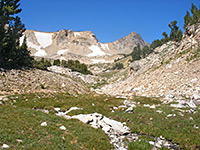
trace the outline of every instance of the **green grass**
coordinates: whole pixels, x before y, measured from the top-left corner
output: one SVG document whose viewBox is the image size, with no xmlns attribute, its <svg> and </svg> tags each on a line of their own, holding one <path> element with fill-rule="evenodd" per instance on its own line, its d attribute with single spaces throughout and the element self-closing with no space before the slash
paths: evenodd
<svg viewBox="0 0 200 150">
<path fill-rule="evenodd" d="M 64 119 L 51 114 L 46 114 L 26 108 L 22 108 L 18 107 L 13 109 L 13 107 L 9 106 L 5 106 L 0 109 L 1 116 L 0 119 L 0 146 L 4 143 L 8 144 L 13 149 L 69 149 L 73 150 L 80 149 L 111 149 L 112 147 L 109 142 L 109 138 L 99 129 L 94 129 L 89 126 L 82 123 L 76 120 L 64 120 Z M 47 127 L 41 127 L 40 124 L 45 121 L 48 123 Z M 63 131 L 58 128 L 63 125 L 68 129 L 65 131 Z M 23 142 L 18 144 L 17 139 L 23 140 Z M 64 137 L 64 139 L 61 138 Z"/>
<path fill-rule="evenodd" d="M 157 137 L 162 136 L 171 141 L 180 145 L 184 149 L 194 149 L 198 146 L 200 146 L 200 129 L 194 128 L 194 125 L 200 126 L 200 114 L 198 109 L 196 114 L 183 113 L 185 116 L 180 116 L 178 111 L 168 105 L 161 104 L 160 100 L 156 98 L 136 97 L 132 100 L 139 103 L 132 114 L 126 113 L 121 108 L 113 112 L 109 109 L 123 104 L 124 99 L 119 99 L 102 95 L 98 96 L 88 95 L 77 95 L 76 97 L 65 93 L 50 94 L 46 95 L 41 93 L 40 94 L 36 94 L 20 95 L 9 96 L 9 100 L 2 106 L 0 106 L 0 146 L 5 143 L 11 146 L 11 149 L 88 149 L 112 149 L 112 145 L 109 144 L 109 138 L 104 132 L 99 129 L 95 129 L 76 120 L 66 120 L 60 117 L 56 116 L 53 107 L 59 107 L 63 110 L 67 110 L 72 107 L 79 107 L 84 109 L 70 112 L 69 115 L 85 114 L 97 112 L 103 114 L 103 115 L 121 122 L 125 122 L 132 132 L 142 134 L 141 141 L 133 142 L 129 143 L 129 149 L 150 149 L 153 147 L 147 142 L 154 139 L 150 137 L 155 136 Z M 33 108 L 43 108 L 50 110 L 50 114 L 46 114 L 38 111 L 33 110 Z M 156 109 L 152 109 L 142 106 L 145 104 L 156 105 Z M 68 129 L 64 132 L 58 128 L 63 125 Z M 48 125 L 47 127 L 41 127 L 40 124 L 45 121 L 46 121 Z M 174 117 L 165 118 L 169 114 L 175 114 L 177 115 Z M 21 143 L 16 142 L 16 139 L 20 139 L 24 141 Z M 159 114 L 156 110 L 162 110 L 164 113 Z M 191 116 L 194 120 L 190 120 Z M 65 140 L 61 139 L 65 136 Z"/>
</svg>

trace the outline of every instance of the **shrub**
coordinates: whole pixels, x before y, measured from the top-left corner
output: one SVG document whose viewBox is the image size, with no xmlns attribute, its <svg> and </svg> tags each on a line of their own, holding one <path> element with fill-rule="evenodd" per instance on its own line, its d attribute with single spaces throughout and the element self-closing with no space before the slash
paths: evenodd
<svg viewBox="0 0 200 150">
<path fill-rule="evenodd" d="M 114 65 L 112 69 L 114 70 L 117 69 L 123 69 L 124 67 L 125 66 L 121 63 L 118 63 L 114 64 Z"/>
<path fill-rule="evenodd" d="M 61 64 L 59 59 L 55 59 L 57 60 L 54 60 L 53 65 L 60 66 Z"/>
</svg>

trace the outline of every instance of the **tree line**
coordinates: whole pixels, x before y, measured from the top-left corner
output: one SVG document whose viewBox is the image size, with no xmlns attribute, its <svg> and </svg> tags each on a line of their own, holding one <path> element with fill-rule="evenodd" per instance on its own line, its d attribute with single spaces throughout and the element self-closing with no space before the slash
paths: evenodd
<svg viewBox="0 0 200 150">
<path fill-rule="evenodd" d="M 52 64 L 49 60 L 45 60 L 43 57 L 42 59 L 38 61 L 34 60 L 32 62 L 33 67 L 38 69 L 47 70 L 47 67 L 49 67 L 53 65 L 58 66 L 60 66 L 71 69 L 72 71 L 76 71 L 81 73 L 84 74 L 91 74 L 93 73 L 89 70 L 88 69 L 87 65 L 83 63 L 79 63 L 81 62 L 77 60 L 69 60 L 67 61 L 63 60 L 61 61 L 58 59 L 53 60 Z"/>
</svg>

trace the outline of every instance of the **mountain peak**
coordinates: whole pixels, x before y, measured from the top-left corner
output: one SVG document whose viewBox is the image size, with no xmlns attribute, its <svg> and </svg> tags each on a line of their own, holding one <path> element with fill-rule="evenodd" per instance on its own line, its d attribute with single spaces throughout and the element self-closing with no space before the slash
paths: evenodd
<svg viewBox="0 0 200 150">
<path fill-rule="evenodd" d="M 135 32 L 132 32 L 128 35 L 114 42 L 110 43 L 100 43 L 93 32 L 89 31 L 76 31 L 63 29 L 56 32 L 44 32 L 32 30 L 26 30 L 25 35 L 26 35 L 28 48 L 33 56 L 50 58 L 53 59 L 60 59 L 64 60 L 71 59 L 78 59 L 82 62 L 87 63 L 106 62 L 110 63 L 115 61 L 114 60 L 122 56 L 117 55 L 119 54 L 127 54 L 132 52 L 134 47 L 139 43 L 142 47 L 146 44 L 140 35 Z M 23 41 L 24 36 L 23 36 L 20 41 Z"/>
</svg>

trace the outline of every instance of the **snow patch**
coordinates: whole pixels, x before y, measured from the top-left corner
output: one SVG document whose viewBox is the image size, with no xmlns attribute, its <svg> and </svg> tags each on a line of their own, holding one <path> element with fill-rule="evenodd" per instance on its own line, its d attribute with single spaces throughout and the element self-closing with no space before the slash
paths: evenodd
<svg viewBox="0 0 200 150">
<path fill-rule="evenodd" d="M 108 44 L 101 44 L 101 47 L 105 50 L 110 50 Z"/>
<path fill-rule="evenodd" d="M 24 33 L 20 38 L 19 43 L 20 41 L 20 46 L 22 46 L 25 36 Z"/>
<path fill-rule="evenodd" d="M 107 54 L 101 50 L 98 46 L 94 45 L 90 46 L 89 49 L 93 51 L 93 52 L 87 55 L 89 57 L 98 56 L 102 56 Z"/>
<path fill-rule="evenodd" d="M 92 63 L 108 63 L 106 60 L 102 59 L 91 59 Z"/>
<path fill-rule="evenodd" d="M 68 51 L 68 49 L 60 49 L 62 50 L 58 50 L 57 54 L 60 55 L 61 55 Z"/>
<path fill-rule="evenodd" d="M 35 56 L 42 57 L 47 55 L 48 54 L 44 51 L 46 50 L 41 50 L 37 51 L 34 55 Z"/>
<path fill-rule="evenodd" d="M 41 48 L 41 46 L 36 45 L 33 43 L 27 40 L 27 46 L 33 48 L 37 50 L 37 51 L 34 55 L 34 56 L 43 57 L 47 55 L 47 54 L 44 49 L 43 51 Z"/>
<path fill-rule="evenodd" d="M 67 61 L 66 60 L 64 57 L 60 57 L 60 61 L 61 60 Z"/>
<path fill-rule="evenodd" d="M 34 32 L 35 36 L 36 36 L 37 40 L 39 43 L 41 48 L 45 48 L 52 44 L 52 37 L 53 33 L 46 33 L 38 32 Z"/>
<path fill-rule="evenodd" d="M 82 35 L 78 32 L 74 32 L 74 37 L 75 37 Z"/>
</svg>

